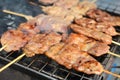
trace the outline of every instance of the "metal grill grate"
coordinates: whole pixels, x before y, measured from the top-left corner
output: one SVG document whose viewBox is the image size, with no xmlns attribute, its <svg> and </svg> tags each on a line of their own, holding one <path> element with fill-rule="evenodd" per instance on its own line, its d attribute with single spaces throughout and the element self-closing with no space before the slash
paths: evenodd
<svg viewBox="0 0 120 80">
<path fill-rule="evenodd" d="M 79 72 L 78 72 L 74 70 L 69 70 L 62 66 L 61 66 L 54 61 L 43 55 L 37 55 L 31 58 L 27 58 L 27 57 L 22 58 L 19 62 L 15 63 L 16 64 L 12 67 L 17 66 L 17 70 L 19 66 L 19 68 L 23 71 L 25 70 L 33 75 L 35 72 L 35 75 L 43 76 L 47 79 L 58 80 L 105 80 L 107 76 L 105 73 L 104 73 L 100 75 L 89 75 Z M 120 14 L 120 10 L 119 5 L 115 5 L 114 3 L 110 3 L 104 0 L 99 0 L 97 3 L 98 7 L 101 9 L 111 12 L 115 13 Z M 0 54 L 0 61 L 3 62 L 9 62 L 14 59 L 21 54 L 20 51 L 19 51 L 12 53 L 7 53 L 3 51 Z M 110 69 L 111 67 L 111 65 L 113 61 L 113 57 L 111 55 L 107 54 L 97 58 L 96 59 L 101 62 L 101 63 L 104 67 L 106 69 Z M 116 52 L 117 51 L 119 47 L 116 45 L 112 44 L 110 49 L 112 52 Z M 115 36 L 114 38 L 113 36 L 113 40 L 119 42 L 120 42 L 120 38 L 119 36 Z M 118 31 L 120 31 L 119 27 L 117 30 Z"/>
</svg>

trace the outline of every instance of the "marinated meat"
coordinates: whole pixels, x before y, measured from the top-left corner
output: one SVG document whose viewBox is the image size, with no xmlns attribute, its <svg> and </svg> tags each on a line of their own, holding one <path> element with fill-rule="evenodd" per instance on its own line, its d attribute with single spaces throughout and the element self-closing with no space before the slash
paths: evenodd
<svg viewBox="0 0 120 80">
<path fill-rule="evenodd" d="M 25 35 L 22 31 L 16 30 L 9 30 L 7 31 L 3 34 L 1 38 L 1 42 L 2 46 L 7 45 L 4 49 L 4 50 L 8 52 L 13 51 L 19 50 L 21 47 L 25 47 L 23 46 L 28 42 L 29 38 L 28 39 L 27 35 Z"/>
<path fill-rule="evenodd" d="M 108 13 L 99 9 L 93 9 L 89 10 L 86 14 L 87 16 L 97 21 L 98 22 L 103 22 L 107 24 L 110 24 L 112 26 L 120 26 L 120 17 L 114 16 L 112 16 Z"/>
<path fill-rule="evenodd" d="M 35 56 L 36 53 L 39 53 L 39 48 L 43 47 L 42 46 L 39 42 L 40 40 L 46 36 L 46 34 L 36 34 L 25 46 L 23 49 L 23 50 L 27 57 L 30 57 Z"/>
<path fill-rule="evenodd" d="M 34 23 L 35 25 L 36 23 L 36 27 L 42 32 L 51 32 L 51 31 L 63 33 L 68 33 L 68 25 L 71 24 L 65 21 L 67 20 L 64 20 L 59 17 L 54 17 L 47 15 L 37 15 L 39 16 L 35 17 L 34 21 L 33 19 Z"/>
<path fill-rule="evenodd" d="M 103 68 L 101 64 L 93 58 L 86 53 L 87 52 L 82 52 L 79 47 L 79 46 L 78 42 L 79 43 L 78 39 L 74 41 L 74 40 L 73 38 L 72 42 L 70 41 L 72 40 L 67 40 L 71 42 L 71 43 L 69 43 L 65 45 L 61 43 L 56 45 L 52 47 L 45 53 L 46 55 L 47 56 L 54 60 L 60 64 L 64 66 L 69 69 L 76 69 L 78 71 L 83 72 L 89 74 L 101 74 L 103 72 Z M 70 37 L 69 39 L 71 39 Z"/>
<path fill-rule="evenodd" d="M 91 2 L 87 0 L 86 1 L 78 2 L 80 0 L 74 0 L 76 1 L 71 0 L 73 1 L 65 0 L 60 0 L 57 2 L 56 3 L 54 6 L 42 7 L 42 9 L 46 14 L 51 15 L 55 17 L 58 16 L 56 17 L 60 17 L 68 21 L 68 22 L 72 22 L 75 18 L 82 18 L 82 16 L 86 14 L 86 12 L 90 9 L 96 8 L 95 3 Z M 68 6 L 66 5 L 68 7 L 64 8 L 66 7 L 62 5 L 64 5 L 69 3 L 70 5 L 72 1 L 72 4 L 75 4 L 73 5 Z"/>
<path fill-rule="evenodd" d="M 70 26 L 72 30 L 76 32 L 77 33 L 82 34 L 86 36 L 90 37 L 103 42 L 107 44 L 111 44 L 112 40 L 112 37 L 111 36 L 99 31 L 90 29 L 88 28 L 82 27 L 78 25 L 74 24 L 71 24 Z"/>
<path fill-rule="evenodd" d="M 77 34 L 74 33 L 70 34 L 68 41 L 69 39 L 69 43 L 73 40 L 75 43 L 76 41 L 79 46 L 81 51 L 83 51 L 87 52 L 92 55 L 96 56 L 100 56 L 107 53 L 109 51 L 110 47 L 106 44 L 102 42 L 94 40 L 95 39 L 89 38 L 81 34 Z"/>
<path fill-rule="evenodd" d="M 45 36 L 40 34 L 37 35 L 32 39 L 27 43 L 29 44 L 26 44 L 26 45 L 23 49 L 26 54 L 26 56 L 31 57 L 35 55 L 36 54 L 44 54 L 45 50 L 46 51 L 52 46 L 60 42 L 62 38 L 62 36 L 56 33 L 53 32 L 49 33 L 49 34 Z"/>
<path fill-rule="evenodd" d="M 114 36 L 118 34 L 113 26 L 108 23 L 104 22 L 97 22 L 92 19 L 86 18 L 82 18 L 78 19 L 75 19 L 75 23 L 83 27 L 90 28 L 91 29 L 100 31 L 112 36 Z"/>
<path fill-rule="evenodd" d="M 25 22 L 27 23 L 22 23 L 19 25 L 18 30 L 22 30 L 20 31 L 25 32 L 23 33 L 29 35 L 27 36 L 32 36 L 39 33 L 40 32 L 40 28 L 39 30 L 35 25 Z"/>
<path fill-rule="evenodd" d="M 49 50 L 45 52 L 45 55 L 54 60 L 55 60 L 56 56 L 57 56 L 59 51 L 64 47 L 65 43 L 61 42 L 62 43 L 55 44 L 54 46 L 50 47 L 50 49 Z"/>
</svg>

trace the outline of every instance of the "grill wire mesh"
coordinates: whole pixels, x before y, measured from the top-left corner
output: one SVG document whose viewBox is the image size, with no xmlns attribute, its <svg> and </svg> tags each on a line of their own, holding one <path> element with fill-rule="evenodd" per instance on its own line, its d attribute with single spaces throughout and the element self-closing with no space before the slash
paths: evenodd
<svg viewBox="0 0 120 80">
<path fill-rule="evenodd" d="M 23 72 L 25 70 L 33 75 L 34 74 L 39 76 L 43 76 L 48 79 L 57 80 L 106 80 L 106 78 L 108 75 L 104 73 L 100 75 L 89 75 L 79 72 L 78 72 L 74 70 L 69 70 L 62 66 L 61 66 L 54 61 L 43 55 L 36 55 L 36 56 L 29 58 L 25 57 L 23 58 L 12 66 L 12 67 L 16 66 L 17 68 L 18 70 L 18 68 L 22 69 Z M 106 0 L 107 1 L 103 0 L 99 0 L 97 3 L 98 7 L 101 9 L 111 12 L 116 14 L 120 14 L 120 8 L 117 7 L 120 7 L 120 6 L 112 3 L 110 3 Z M 100 57 L 96 57 L 97 60 L 103 65 L 105 69 L 110 70 L 111 68 L 112 63 L 114 59 L 112 55 L 107 54 L 105 55 L 104 55 Z M 3 63 L 12 61 L 14 59 L 21 54 L 21 51 L 17 51 L 13 53 L 11 52 L 12 53 L 7 53 L 4 51 L 3 50 L 0 54 L 0 62 L 4 62 Z M 119 53 L 119 46 L 118 46 L 114 44 L 112 44 L 111 47 L 110 51 L 117 53 Z M 16 17 L 16 16 L 12 15 L 12 16 L 7 16 L 10 17 L 11 17 L 10 19 L 3 17 L 0 18 L 4 18 L 2 19 L 7 20 L 8 22 L 12 20 L 12 21 L 14 21 L 14 19 L 12 19 L 12 17 L 13 16 Z M 119 36 L 115 36 L 114 38 L 113 36 L 113 40 L 117 42 L 120 42 L 120 38 Z M 0 23 L 0 25 L 4 27 L 5 23 L 3 22 L 4 23 Z M 23 23 L 25 20 L 21 18 L 20 19 Z M 120 29 L 118 28 L 115 29 L 119 32 L 120 32 Z M 1 30 L 1 34 L 6 30 L 3 30 L 5 29 Z M 17 23 L 16 25 L 18 25 Z M 110 5 L 112 6 L 109 6 Z"/>
</svg>

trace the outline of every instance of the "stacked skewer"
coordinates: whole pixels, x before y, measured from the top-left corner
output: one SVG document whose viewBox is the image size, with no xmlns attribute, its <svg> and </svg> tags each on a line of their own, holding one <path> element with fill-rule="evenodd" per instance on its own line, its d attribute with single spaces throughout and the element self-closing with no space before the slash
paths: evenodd
<svg viewBox="0 0 120 80">
<path fill-rule="evenodd" d="M 101 17 L 98 16 L 97 18 L 95 16 L 95 18 L 88 15 L 90 17 L 95 19 L 96 20 L 90 20 L 90 26 L 91 28 L 89 28 L 89 26 L 85 26 L 89 23 L 85 22 L 82 24 L 79 19 L 75 19 L 75 24 L 71 24 L 70 27 L 75 33 L 72 32 L 65 41 L 63 37 L 63 36 L 55 32 L 60 32 L 64 34 L 67 33 L 66 30 L 61 30 L 64 26 L 63 25 L 61 26 L 61 23 L 65 24 L 59 20 L 58 19 L 58 15 L 57 18 L 52 18 L 46 15 L 41 15 L 34 18 L 31 16 L 26 16 L 22 14 L 20 14 L 14 13 L 15 15 L 20 15 L 18 16 L 24 17 L 29 21 L 25 23 L 23 23 L 19 26 L 17 30 L 10 30 L 4 33 L 1 38 L 1 43 L 3 46 L 0 50 L 4 50 L 3 49 L 8 52 L 13 51 L 19 50 L 21 47 L 24 52 L 23 54 L 4 67 L 0 69 L 0 73 L 2 71 L 9 66 L 20 59 L 21 58 L 26 55 L 26 56 L 31 57 L 35 55 L 36 54 L 44 54 L 57 62 L 62 65 L 69 69 L 73 69 L 72 68 L 85 73 L 90 74 L 100 74 L 103 72 L 107 72 L 105 73 L 111 74 L 115 76 L 120 78 L 120 76 L 116 74 L 114 74 L 104 69 L 103 68 L 101 64 L 88 54 L 90 54 L 96 56 L 100 56 L 107 53 L 111 54 L 115 56 L 120 57 L 120 56 L 109 51 L 109 47 L 108 44 L 114 43 L 118 45 L 120 45 L 120 44 L 114 41 L 112 41 L 112 37 L 104 32 L 101 31 L 104 29 L 96 30 L 98 29 L 92 25 L 99 26 L 96 24 L 97 20 L 101 20 L 100 19 L 96 19 Z M 71 23 L 71 17 L 64 20 L 67 20 L 69 25 L 70 21 Z M 14 14 L 12 12 L 4 10 L 4 12 L 9 12 L 7 13 Z M 45 24 L 51 25 L 46 27 L 48 27 L 48 28 L 45 28 L 46 26 L 42 27 Z M 45 33 L 38 34 L 42 31 L 45 31 Z M 49 23 L 45 23 L 44 20 L 49 21 Z M 56 24 L 60 26 L 54 27 L 53 28 L 54 24 L 56 26 Z M 64 29 L 67 29 L 68 28 L 66 24 L 65 26 L 67 27 Z M 117 32 L 113 35 L 117 35 L 118 34 Z M 52 23 L 51 22 L 55 21 L 56 22 Z M 49 29 L 50 31 L 47 30 L 49 28 Z M 82 22 L 84 20 L 83 18 Z M 42 25 L 41 23 L 42 21 Z"/>
</svg>

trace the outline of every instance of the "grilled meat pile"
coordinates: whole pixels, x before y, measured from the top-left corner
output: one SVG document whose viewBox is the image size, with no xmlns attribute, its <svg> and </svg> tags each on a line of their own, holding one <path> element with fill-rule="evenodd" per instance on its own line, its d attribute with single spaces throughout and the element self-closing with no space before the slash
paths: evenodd
<svg viewBox="0 0 120 80">
<path fill-rule="evenodd" d="M 118 34 L 115 30 L 113 26 L 118 24 L 118 22 L 112 22 L 112 20 L 116 18 L 114 17 L 113 17 L 107 13 L 100 10 L 96 8 L 95 4 L 93 5 L 92 6 L 93 2 L 89 3 L 85 1 L 84 1 L 80 3 L 76 0 L 75 1 L 74 3 L 70 3 L 66 0 L 39 0 L 42 2 L 46 4 L 53 4 L 53 6 L 45 7 L 43 9 L 48 15 L 41 14 L 37 16 L 33 19 L 21 24 L 20 25 L 16 30 L 9 30 L 4 33 L 1 38 L 1 42 L 2 46 L 7 45 L 4 50 L 8 52 L 18 50 L 22 48 L 23 52 L 25 52 L 26 56 L 29 57 L 35 56 L 35 54 L 44 54 L 57 62 L 62 65 L 69 69 L 73 69 L 89 74 L 100 74 L 103 72 L 103 68 L 101 64 L 92 57 L 91 55 L 96 56 L 100 56 L 107 53 L 108 52 L 110 47 L 107 45 L 111 44 L 112 40 L 112 36 L 114 36 Z M 63 36 L 62 34 L 68 35 L 63 41 Z M 72 31 L 68 34 L 68 32 L 71 27 Z M 65 11 L 62 10 L 65 8 Z M 85 16 L 87 17 L 83 17 L 83 15 Z M 117 19 L 118 21 L 118 16 Z"/>
</svg>

